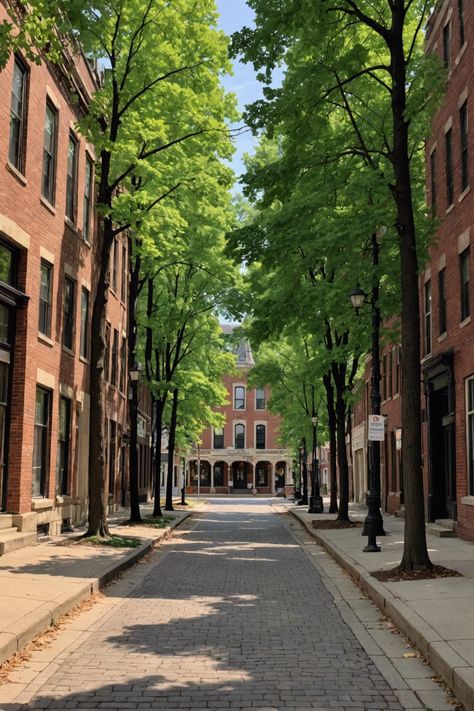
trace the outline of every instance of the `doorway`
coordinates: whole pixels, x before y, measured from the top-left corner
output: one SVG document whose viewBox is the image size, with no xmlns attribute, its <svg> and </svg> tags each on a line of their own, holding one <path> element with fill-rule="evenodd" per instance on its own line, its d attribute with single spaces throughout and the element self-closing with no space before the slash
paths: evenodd
<svg viewBox="0 0 474 711">
<path fill-rule="evenodd" d="M 248 466 L 246 462 L 234 462 L 232 466 L 233 474 L 233 488 L 240 490 L 246 490 L 248 482 Z"/>
</svg>

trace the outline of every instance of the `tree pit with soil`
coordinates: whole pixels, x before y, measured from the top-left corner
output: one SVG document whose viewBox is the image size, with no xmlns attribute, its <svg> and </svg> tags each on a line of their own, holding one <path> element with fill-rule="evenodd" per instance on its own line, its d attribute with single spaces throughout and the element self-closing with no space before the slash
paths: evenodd
<svg viewBox="0 0 474 711">
<path fill-rule="evenodd" d="M 464 577 L 458 571 L 439 565 L 433 565 L 433 567 L 413 570 L 405 570 L 398 567 L 392 569 L 372 572 L 371 575 L 381 582 L 397 582 L 454 577 Z"/>
</svg>

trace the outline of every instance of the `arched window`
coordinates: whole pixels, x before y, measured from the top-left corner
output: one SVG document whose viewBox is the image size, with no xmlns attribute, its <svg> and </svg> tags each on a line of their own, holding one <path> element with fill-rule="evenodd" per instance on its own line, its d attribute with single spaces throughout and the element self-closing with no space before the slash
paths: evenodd
<svg viewBox="0 0 474 711">
<path fill-rule="evenodd" d="M 256 449 L 266 449 L 266 428 L 264 424 L 260 424 L 256 426 Z"/>
<path fill-rule="evenodd" d="M 235 448 L 241 449 L 245 448 L 245 426 L 242 424 L 236 424 L 235 427 Z"/>
<path fill-rule="evenodd" d="M 241 386 L 235 386 L 234 391 L 234 409 L 239 410 L 245 410 L 245 387 Z"/>
<path fill-rule="evenodd" d="M 256 388 L 256 393 L 255 408 L 258 410 L 265 410 L 266 405 L 265 400 L 265 392 L 264 388 Z"/>
</svg>

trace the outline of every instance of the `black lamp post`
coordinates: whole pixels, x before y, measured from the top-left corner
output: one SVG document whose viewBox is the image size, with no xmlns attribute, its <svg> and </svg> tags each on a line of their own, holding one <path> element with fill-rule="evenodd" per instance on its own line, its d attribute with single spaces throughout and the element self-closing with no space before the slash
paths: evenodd
<svg viewBox="0 0 474 711">
<path fill-rule="evenodd" d="M 368 439 L 368 487 L 367 498 L 368 512 L 364 524 L 363 535 L 368 535 L 368 542 L 363 552 L 380 552 L 380 547 L 376 541 L 377 535 L 385 535 L 380 507 L 381 507 L 380 478 L 380 441 Z M 371 393 L 372 415 L 381 415 L 380 372 L 380 326 L 381 320 L 379 304 L 379 279 L 375 277 L 371 292 L 372 336 L 371 351 Z M 357 313 L 362 306 L 367 295 L 358 285 L 350 294 L 352 304 Z M 377 240 L 377 235 L 372 233 L 372 265 L 376 268 L 379 263 L 379 246 Z"/>
<path fill-rule="evenodd" d="M 323 513 L 324 509 L 323 500 L 320 494 L 319 467 L 319 461 L 317 457 L 317 437 L 318 415 L 313 412 L 311 419 L 312 423 L 312 479 L 311 483 L 312 487 L 308 512 L 314 514 Z"/>
<path fill-rule="evenodd" d="M 297 504 L 307 506 L 308 504 L 308 485 L 307 468 L 307 464 L 305 460 L 306 452 L 306 447 L 301 447 L 299 451 L 300 453 L 300 474 L 302 485 L 302 495 Z"/>
<path fill-rule="evenodd" d="M 138 383 L 141 369 L 139 364 L 135 363 L 129 370 L 129 374 L 131 389 L 130 406 L 129 410 L 130 422 L 130 438 L 129 461 L 130 493 L 130 522 L 141 522 L 141 517 L 139 503 L 138 464 Z"/>
</svg>

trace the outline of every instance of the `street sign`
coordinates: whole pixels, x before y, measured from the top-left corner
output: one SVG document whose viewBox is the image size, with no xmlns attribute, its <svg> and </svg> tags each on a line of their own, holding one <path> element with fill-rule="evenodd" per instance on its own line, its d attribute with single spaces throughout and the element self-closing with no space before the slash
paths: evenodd
<svg viewBox="0 0 474 711">
<path fill-rule="evenodd" d="M 368 416 L 368 441 L 379 441 L 383 442 L 385 435 L 385 429 L 384 416 L 372 414 Z"/>
</svg>

